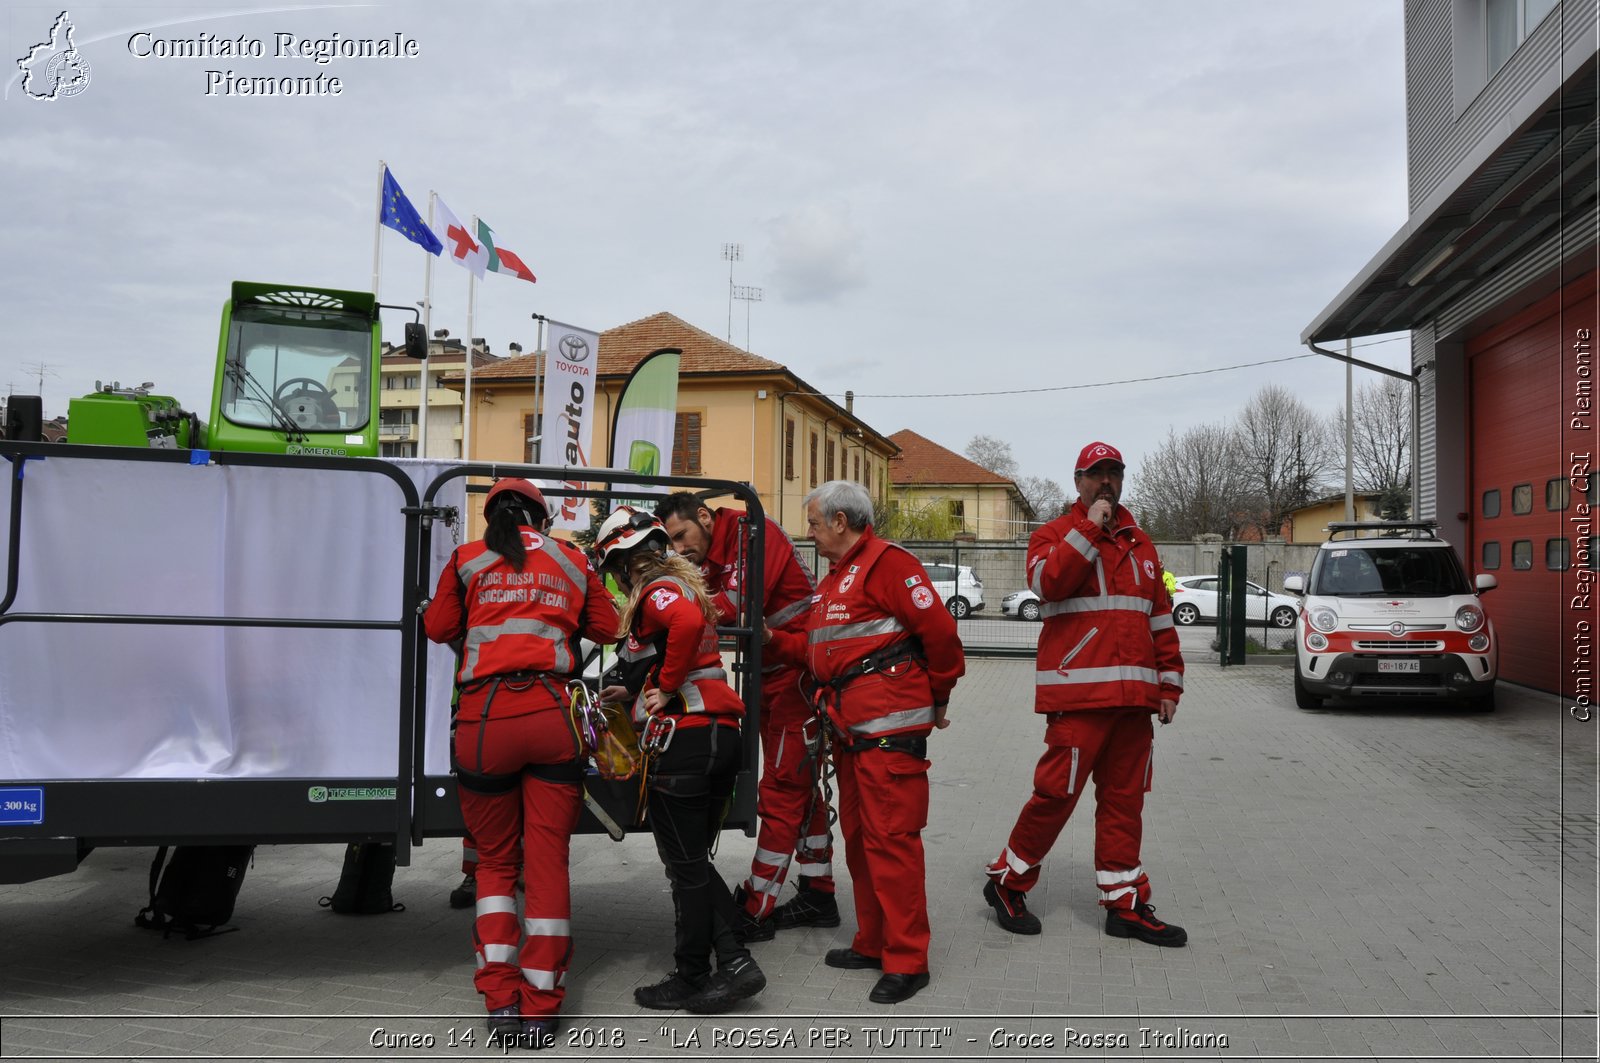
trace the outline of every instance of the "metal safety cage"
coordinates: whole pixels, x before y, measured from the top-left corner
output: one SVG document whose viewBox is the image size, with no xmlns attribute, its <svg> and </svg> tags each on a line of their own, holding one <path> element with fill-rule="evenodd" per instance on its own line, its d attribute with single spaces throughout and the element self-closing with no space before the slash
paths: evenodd
<svg viewBox="0 0 1600 1063">
<path fill-rule="evenodd" d="M 394 841 L 398 863 L 408 863 L 414 775 L 415 685 L 412 679 L 418 662 L 415 580 L 420 539 L 417 489 L 407 475 L 389 463 L 368 459 L 155 449 L 0 441 L 0 456 L 10 462 L 10 520 L 4 595 L 0 599 L 0 638 L 8 625 L 64 623 L 183 627 L 338 629 L 392 632 L 400 642 L 400 673 L 395 678 L 395 729 L 398 753 L 392 774 L 360 778 L 156 779 L 45 779 L 0 781 L 0 788 L 36 787 L 48 802 L 48 821 L 37 825 L 0 822 L 0 882 L 21 882 L 71 871 L 94 846 Z M 333 470 L 387 477 L 397 486 L 396 530 L 404 534 L 401 611 L 397 617 L 347 620 L 265 617 L 11 611 L 21 586 L 20 553 L 27 466 L 38 461 L 113 461 Z M 344 788 L 377 796 L 369 800 L 319 803 L 307 799 L 311 787 Z M 151 519 L 170 515 L 152 506 Z"/>
<path fill-rule="evenodd" d="M 758 494 L 748 483 L 676 476 L 652 476 L 631 471 L 482 462 L 462 464 L 441 472 L 422 492 L 420 547 L 413 556 L 417 562 L 410 597 L 420 602 L 431 592 L 433 575 L 428 568 L 435 522 L 447 514 L 435 501 L 444 485 L 463 476 L 485 478 L 520 477 L 560 486 L 543 488 L 548 496 L 588 499 L 637 498 L 640 492 L 610 490 L 615 485 L 643 485 L 692 491 L 706 499 L 731 496 L 743 502 L 748 516 L 740 577 L 746 591 L 741 605 L 744 622 L 718 626 L 719 635 L 735 640 L 736 654 L 733 670 L 745 710 L 742 731 L 742 765 L 723 826 L 756 835 L 756 783 L 760 762 L 759 743 L 763 613 L 765 516 Z M 424 837 L 460 835 L 464 832 L 454 775 L 427 775 L 422 753 L 429 722 L 421 693 L 426 689 L 427 654 L 416 654 L 415 689 L 418 701 L 414 718 L 415 774 L 412 783 L 417 800 L 412 839 L 419 845 Z M 600 833 L 606 829 L 586 807 L 578 829 L 582 833 Z M 424 640 L 421 615 L 413 618 L 417 646 Z M 587 784 L 592 791 L 609 786 L 592 773 Z M 576 474 L 590 487 L 576 487 L 568 480 Z M 611 784 L 637 795 L 637 784 Z"/>
</svg>

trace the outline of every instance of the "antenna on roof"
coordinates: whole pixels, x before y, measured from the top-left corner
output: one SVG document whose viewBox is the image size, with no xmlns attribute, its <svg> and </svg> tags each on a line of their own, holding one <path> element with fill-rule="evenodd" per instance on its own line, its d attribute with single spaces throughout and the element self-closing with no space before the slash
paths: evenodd
<svg viewBox="0 0 1600 1063">
<path fill-rule="evenodd" d="M 729 272 L 729 294 L 728 327 L 727 340 L 731 343 L 732 304 L 734 296 L 733 263 L 742 260 L 742 243 L 723 243 L 722 248 L 722 258 L 730 263 Z"/>
<path fill-rule="evenodd" d="M 750 302 L 762 301 L 763 291 L 760 287 L 740 286 L 735 286 L 733 290 L 733 298 L 745 301 L 747 308 L 747 321 L 745 351 L 750 351 Z"/>
</svg>

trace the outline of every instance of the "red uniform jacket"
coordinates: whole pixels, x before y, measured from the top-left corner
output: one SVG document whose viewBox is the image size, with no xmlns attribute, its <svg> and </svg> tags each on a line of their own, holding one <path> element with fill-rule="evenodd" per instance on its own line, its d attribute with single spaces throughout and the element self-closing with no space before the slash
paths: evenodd
<svg viewBox="0 0 1600 1063">
<path fill-rule="evenodd" d="M 921 562 L 903 548 L 876 537 L 869 526 L 858 542 L 834 565 L 819 586 L 804 635 L 785 630 L 775 631 L 769 645 L 776 660 L 805 665 L 819 683 L 834 679 L 875 652 L 912 639 L 919 643 L 927 663 L 909 662 L 851 680 L 841 691 L 835 724 L 863 737 L 929 733 L 935 720 L 934 705 L 947 703 L 957 679 L 964 674 L 964 657 L 955 622 L 931 586 Z"/>
<path fill-rule="evenodd" d="M 600 643 L 614 640 L 619 620 L 614 601 L 578 549 L 525 527 L 520 528 L 527 553 L 523 571 L 519 573 L 480 540 L 457 547 L 445 567 L 424 618 L 425 633 L 435 642 L 464 641 L 457 681 L 464 683 L 494 675 L 525 671 L 571 673 L 578 667 L 573 643 L 575 634 Z"/>
<path fill-rule="evenodd" d="M 728 684 L 714 630 L 684 585 L 665 575 L 650 582 L 633 617 L 631 630 L 617 651 L 626 664 L 637 664 L 652 658 L 659 658 L 659 663 L 649 666 L 653 685 L 664 691 L 676 691 L 680 697 L 666 708 L 669 714 L 683 714 L 678 726 L 715 723 L 718 718 L 737 720 L 743 716 L 743 701 Z M 646 718 L 642 693 L 634 702 L 633 719 L 642 724 Z"/>
<path fill-rule="evenodd" d="M 1114 707 L 1156 711 L 1162 699 L 1177 701 L 1182 693 L 1183 662 L 1162 575 L 1162 564 L 1152 543 L 1123 506 L 1115 509 L 1110 533 L 1089 519 L 1081 500 L 1064 515 L 1042 526 L 1030 537 L 1026 566 L 1029 587 L 1040 597 L 1043 625 L 1038 644 L 1035 710 L 1043 713 Z"/>
</svg>

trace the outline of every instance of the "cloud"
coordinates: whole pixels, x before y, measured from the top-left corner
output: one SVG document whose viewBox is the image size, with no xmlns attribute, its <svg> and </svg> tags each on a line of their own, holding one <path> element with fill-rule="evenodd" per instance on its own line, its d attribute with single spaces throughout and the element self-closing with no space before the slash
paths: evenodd
<svg viewBox="0 0 1600 1063">
<path fill-rule="evenodd" d="M 840 202 L 811 202 L 773 219 L 769 224 L 771 260 L 775 263 L 771 281 L 775 296 L 791 302 L 824 302 L 836 299 L 865 283 L 865 269 L 862 261 L 864 240 L 862 231 L 852 220 L 848 204 Z"/>
</svg>

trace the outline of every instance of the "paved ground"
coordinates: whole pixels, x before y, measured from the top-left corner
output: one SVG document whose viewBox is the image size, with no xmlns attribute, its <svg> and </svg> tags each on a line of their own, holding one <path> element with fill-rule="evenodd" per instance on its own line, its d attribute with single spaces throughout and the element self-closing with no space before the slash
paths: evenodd
<svg viewBox="0 0 1600 1063">
<path fill-rule="evenodd" d="M 898 1008 L 868 1004 L 871 972 L 836 972 L 820 962 L 827 948 L 848 944 L 851 928 L 787 932 L 755 949 L 771 983 L 746 1014 L 709 1019 L 639 1012 L 630 991 L 670 967 L 670 900 L 648 837 L 579 839 L 573 867 L 577 953 L 569 981 L 569 1031 L 541 1057 L 612 1059 L 753 1058 L 1594 1059 L 1596 1050 L 1596 725 L 1573 722 L 1555 698 L 1507 687 L 1493 716 L 1393 705 L 1306 713 L 1294 709 L 1286 671 L 1268 664 L 1221 670 L 1194 648 L 1188 695 L 1173 726 L 1161 729 L 1145 850 L 1161 914 L 1189 928 L 1190 947 L 1167 951 L 1103 935 L 1091 868 L 1092 825 L 1086 804 L 1053 853 L 1032 903 L 1046 926 L 1041 937 L 1017 938 L 999 929 L 979 896 L 982 864 L 998 850 L 1028 789 L 1042 729 L 1030 710 L 1030 661 L 975 661 L 952 706 L 955 725 L 935 738 L 932 821 L 928 830 L 933 986 Z M 444 897 L 457 878 L 454 842 L 429 841 L 395 880 L 404 914 L 340 918 L 316 907 L 336 879 L 341 855 L 332 847 L 261 848 L 234 917 L 240 932 L 194 943 L 133 929 L 151 850 L 99 850 L 73 875 L 0 891 L 0 1055 L 131 1058 L 454 1058 L 485 1055 L 481 1005 L 470 987 L 469 913 L 449 910 Z M 753 840 L 728 833 L 718 861 L 729 880 L 746 870 Z"/>
</svg>

